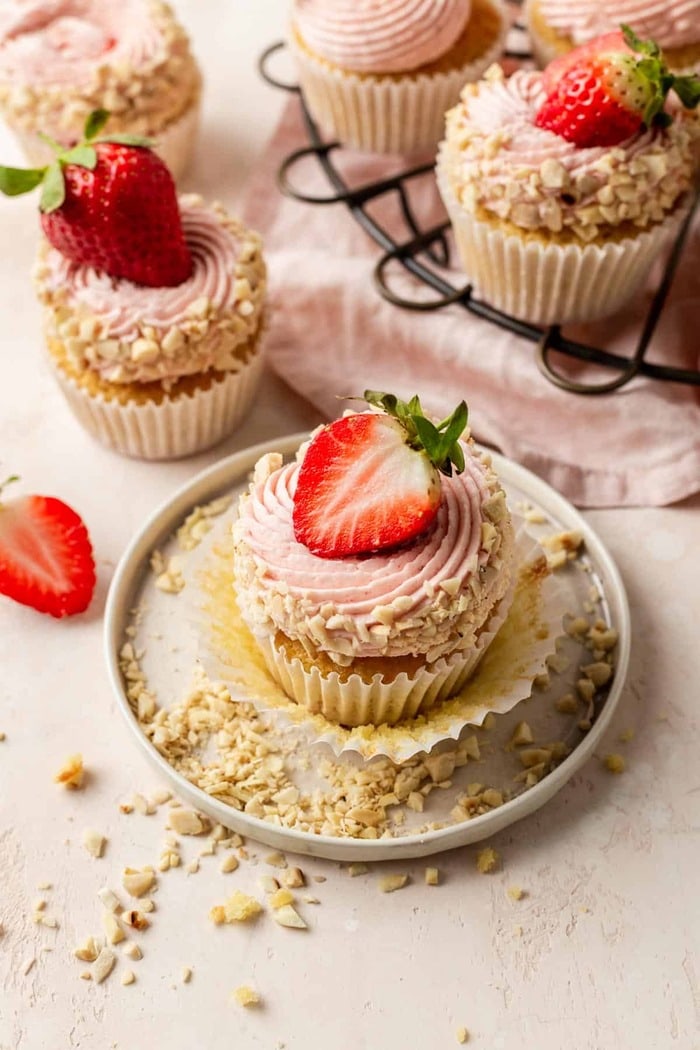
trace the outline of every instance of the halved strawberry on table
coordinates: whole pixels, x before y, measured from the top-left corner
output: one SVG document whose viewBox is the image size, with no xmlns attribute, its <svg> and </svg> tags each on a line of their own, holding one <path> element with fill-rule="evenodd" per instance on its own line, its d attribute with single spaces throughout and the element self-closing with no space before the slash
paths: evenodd
<svg viewBox="0 0 700 1050">
<path fill-rule="evenodd" d="M 83 141 L 67 150 L 59 144 L 49 141 L 56 151 L 56 160 L 42 169 L 22 169 L 0 166 L 0 191 L 9 196 L 23 194 L 41 186 L 40 211 L 43 231 L 50 243 L 63 255 L 77 264 L 91 266 L 112 276 L 150 287 L 176 286 L 188 279 L 192 271 L 192 257 L 184 237 L 174 181 L 166 165 L 150 148 L 148 139 L 127 135 L 101 135 L 110 115 L 106 110 L 97 110 L 86 121 Z"/>
<path fill-rule="evenodd" d="M 347 415 L 323 427 L 310 442 L 300 467 L 294 496 L 293 523 L 295 538 L 319 557 L 334 558 L 389 549 L 406 543 L 425 532 L 435 519 L 441 500 L 441 474 L 449 476 L 464 469 L 464 456 L 459 440 L 467 424 L 468 410 L 463 401 L 447 419 L 435 424 L 424 415 L 418 396 L 405 403 L 391 394 L 366 390 L 364 400 L 381 410 Z"/>
<path fill-rule="evenodd" d="M 94 593 L 96 578 L 92 547 L 86 527 L 79 515 L 63 501 L 54 497 L 38 495 L 31 495 L 0 503 L 0 593 L 19 603 L 60 619 L 87 610 Z M 4 485 L 18 479 L 11 477 Z"/>
<path fill-rule="evenodd" d="M 642 41 L 628 25 L 622 25 L 621 31 L 605 34 L 550 62 L 541 76 L 546 95 L 534 121 L 537 126 L 551 131 L 580 147 L 609 147 L 619 144 L 645 128 L 669 126 L 673 118 L 666 108 L 669 93 L 672 89 L 684 107 L 693 110 L 700 101 L 700 79 L 695 75 L 675 75 L 669 71 L 659 47 L 652 41 Z"/>
</svg>

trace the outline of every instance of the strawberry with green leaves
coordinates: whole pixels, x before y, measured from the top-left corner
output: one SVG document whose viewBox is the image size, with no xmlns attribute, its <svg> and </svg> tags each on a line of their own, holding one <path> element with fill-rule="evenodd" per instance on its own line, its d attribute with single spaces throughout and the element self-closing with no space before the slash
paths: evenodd
<svg viewBox="0 0 700 1050">
<path fill-rule="evenodd" d="M 443 421 L 434 425 L 424 414 L 417 396 L 406 403 L 390 394 L 366 390 L 364 400 L 383 411 L 351 414 L 324 426 L 310 442 L 299 469 L 294 497 L 293 524 L 296 539 L 318 557 L 335 558 L 390 549 L 412 540 L 428 529 L 435 519 L 441 500 L 441 476 L 464 471 L 464 455 L 459 439 L 467 425 L 468 411 L 464 401 Z"/>
<path fill-rule="evenodd" d="M 665 109 L 668 92 L 673 90 L 685 108 L 694 109 L 700 101 L 700 78 L 694 75 L 680 76 L 670 72 L 658 47 L 653 41 L 641 41 L 629 26 L 623 25 L 620 32 L 605 34 L 553 61 L 542 74 L 546 96 L 535 118 L 535 125 L 549 130 L 580 147 L 611 147 L 624 141 L 646 127 L 666 127 L 673 119 Z"/>
<path fill-rule="evenodd" d="M 187 280 L 192 270 L 192 258 L 184 237 L 174 182 L 166 165 L 149 147 L 148 140 L 128 135 L 100 135 L 109 117 L 105 110 L 97 110 L 86 121 L 83 142 L 68 149 L 48 140 L 56 152 L 56 159 L 44 169 L 22 169 L 0 166 L 0 191 L 11 196 L 22 194 L 41 186 L 40 211 L 43 231 L 50 243 L 64 256 L 77 264 L 93 267 L 113 277 L 152 287 L 176 286 Z"/>
<path fill-rule="evenodd" d="M 0 593 L 19 603 L 57 618 L 69 616 L 86 611 L 93 596 L 96 580 L 92 548 L 86 528 L 78 514 L 62 501 L 54 497 L 31 495 L 0 503 Z M 11 477 L 4 485 L 18 479 Z"/>
</svg>

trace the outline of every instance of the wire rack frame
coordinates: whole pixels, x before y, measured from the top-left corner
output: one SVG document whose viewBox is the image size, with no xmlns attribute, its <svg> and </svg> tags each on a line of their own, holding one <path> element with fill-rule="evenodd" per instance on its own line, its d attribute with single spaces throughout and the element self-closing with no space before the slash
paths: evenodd
<svg viewBox="0 0 700 1050">
<path fill-rule="evenodd" d="M 433 267 L 445 270 L 450 263 L 449 221 L 423 229 L 413 210 L 410 197 L 410 183 L 434 169 L 434 162 L 410 167 L 390 177 L 355 187 L 349 187 L 334 162 L 334 155 L 343 148 L 338 141 L 325 141 L 309 112 L 299 85 L 282 82 L 269 71 L 270 62 L 287 46 L 280 40 L 263 51 L 258 62 L 259 75 L 272 87 L 298 96 L 309 144 L 289 153 L 277 172 L 277 186 L 283 194 L 304 203 L 321 206 L 343 204 L 383 252 L 374 268 L 373 279 L 376 289 L 384 299 L 403 309 L 421 312 L 439 310 L 457 303 L 469 312 L 535 344 L 538 369 L 548 380 L 565 391 L 581 395 L 597 395 L 610 393 L 624 386 L 637 376 L 690 385 L 700 385 L 700 371 L 650 362 L 646 356 L 673 282 L 700 199 L 700 194 L 696 194 L 667 259 L 665 269 L 650 304 L 633 354 L 628 357 L 566 338 L 558 325 L 541 328 L 501 312 L 474 295 L 470 284 L 457 288 Z M 409 232 L 409 238 L 399 244 L 365 209 L 369 203 L 389 193 L 397 194 L 402 215 Z M 291 181 L 292 171 L 309 156 L 315 158 L 331 189 L 327 196 L 312 195 L 296 188 Z M 395 293 L 389 286 L 387 272 L 392 263 L 397 263 L 436 294 L 434 300 L 409 299 Z M 558 371 L 553 358 L 554 353 L 615 372 L 614 377 L 598 382 L 585 382 Z M 532 57 L 524 47 L 505 51 L 506 57 L 522 60 Z M 522 31 L 522 24 L 513 27 Z"/>
</svg>

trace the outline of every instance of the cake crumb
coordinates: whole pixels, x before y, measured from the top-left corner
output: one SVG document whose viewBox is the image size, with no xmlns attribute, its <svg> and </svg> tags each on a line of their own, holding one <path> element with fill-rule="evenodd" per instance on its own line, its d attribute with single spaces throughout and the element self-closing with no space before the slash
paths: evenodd
<svg viewBox="0 0 700 1050">
<path fill-rule="evenodd" d="M 620 774 L 624 772 L 626 767 L 626 763 L 624 757 L 618 753 L 610 753 L 605 756 L 603 761 L 605 766 L 608 771 L 614 774 Z"/>
<path fill-rule="evenodd" d="M 70 789 L 80 789 L 83 785 L 85 772 L 82 755 L 77 753 L 68 758 L 60 768 L 54 777 L 54 781 Z"/>
<path fill-rule="evenodd" d="M 406 886 L 410 877 L 406 874 L 392 874 L 380 878 L 379 883 L 379 888 L 382 893 L 389 893 L 394 892 Z"/>
<path fill-rule="evenodd" d="M 234 990 L 233 995 L 239 1005 L 245 1007 L 258 1006 L 261 1002 L 261 998 L 258 992 L 246 984 L 238 987 Z"/>
<path fill-rule="evenodd" d="M 427 867 L 425 870 L 425 884 L 431 886 L 435 886 L 439 885 L 440 877 L 439 869 L 435 867 Z"/>
<path fill-rule="evenodd" d="M 493 873 L 499 866 L 501 857 L 498 852 L 491 847 L 486 847 L 479 851 L 476 858 L 476 866 L 478 871 L 483 874 Z"/>
<path fill-rule="evenodd" d="M 469 1033 L 466 1027 L 462 1026 L 457 1030 L 456 1034 L 457 1042 L 460 1044 L 465 1044 L 469 1039 Z"/>
<path fill-rule="evenodd" d="M 248 921 L 258 916 L 263 910 L 262 905 L 254 898 L 240 891 L 235 891 L 223 905 L 215 906 L 210 910 L 209 916 L 216 925 L 229 924 Z"/>
</svg>

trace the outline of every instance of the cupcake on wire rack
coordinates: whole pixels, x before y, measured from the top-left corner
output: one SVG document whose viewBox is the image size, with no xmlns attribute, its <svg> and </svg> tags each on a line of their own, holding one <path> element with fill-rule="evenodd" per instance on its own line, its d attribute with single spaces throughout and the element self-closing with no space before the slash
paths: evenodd
<svg viewBox="0 0 700 1050">
<path fill-rule="evenodd" d="M 149 136 L 176 178 L 182 172 L 190 156 L 199 118 L 201 76 L 186 35 L 167 4 L 154 0 L 122 0 L 113 3 L 102 0 L 4 0 L 0 7 L 0 112 L 21 143 L 30 163 L 40 165 L 51 161 L 51 148 L 41 136 L 48 136 L 65 147 L 79 141 L 87 115 L 100 107 L 112 111 L 112 131 Z"/>
<path fill-rule="evenodd" d="M 392 724 L 419 715 L 461 689 L 506 618 L 514 590 L 514 536 L 504 494 L 488 458 L 478 453 L 464 431 L 468 415 L 464 402 L 439 425 L 424 417 L 417 397 L 406 404 L 391 395 L 368 391 L 364 396 L 374 409 L 347 415 L 317 430 L 291 463 L 283 466 L 280 455 L 266 455 L 257 465 L 249 491 L 241 497 L 239 515 L 233 528 L 235 589 L 241 614 L 261 649 L 271 674 L 295 702 L 343 726 Z"/>
<path fill-rule="evenodd" d="M 173 180 L 163 161 L 143 141 L 100 135 L 107 114 L 97 111 L 88 121 L 83 142 L 56 158 L 47 168 L 25 170 L 0 167 L 0 190 L 12 196 L 41 186 L 41 223 L 44 235 L 35 271 L 35 288 L 43 306 L 49 364 L 74 414 L 91 434 L 116 451 L 142 458 L 161 459 L 183 456 L 209 447 L 229 434 L 251 405 L 263 367 L 262 347 L 266 282 L 260 238 L 228 214 L 220 204 L 209 205 L 194 194 L 177 198 Z"/>
<path fill-rule="evenodd" d="M 700 0 L 666 0 L 662 3 L 648 0 L 526 0 L 526 20 L 535 56 L 541 66 L 600 35 L 616 29 L 622 21 L 634 26 L 638 34 L 655 40 L 663 51 L 670 69 L 680 72 L 700 71 Z"/>
<path fill-rule="evenodd" d="M 700 78 L 669 74 L 657 45 L 641 41 L 627 26 L 623 32 L 608 33 L 554 61 L 543 73 L 518 71 L 507 80 L 500 68 L 494 66 L 480 83 L 465 86 L 460 103 L 447 115 L 446 135 L 438 154 L 437 181 L 452 224 L 457 248 L 466 274 L 486 301 L 507 313 L 536 325 L 591 320 L 614 313 L 640 289 L 652 264 L 677 231 L 688 210 L 700 125 L 695 110 L 700 100 Z"/>
<path fill-rule="evenodd" d="M 475 79 L 500 56 L 507 26 L 500 0 L 371 0 L 361 4 L 351 0 L 294 0 L 289 39 L 305 101 L 322 131 L 351 147 L 367 151 L 408 153 L 434 150 L 440 138 L 445 110 L 456 102 L 464 82 Z"/>
</svg>

